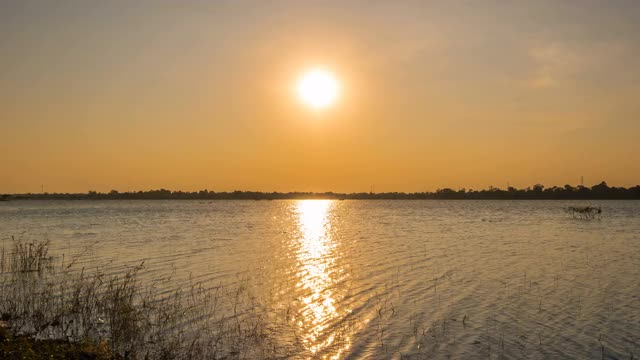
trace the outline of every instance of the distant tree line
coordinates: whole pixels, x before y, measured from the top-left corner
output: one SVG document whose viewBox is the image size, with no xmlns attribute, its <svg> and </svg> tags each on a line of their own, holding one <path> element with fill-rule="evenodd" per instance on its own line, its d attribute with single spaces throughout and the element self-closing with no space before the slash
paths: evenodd
<svg viewBox="0 0 640 360">
<path fill-rule="evenodd" d="M 591 187 L 566 185 L 562 187 L 554 186 L 547 188 L 540 184 L 523 189 L 518 189 L 511 187 L 504 189 L 493 187 L 481 190 L 444 188 L 431 192 L 406 193 L 402 192 L 372 193 L 342 193 L 326 192 L 322 193 L 310 192 L 263 192 L 245 191 L 219 192 L 204 190 L 192 192 L 172 191 L 164 189 L 157 190 L 130 192 L 120 192 L 113 190 L 107 193 L 92 191 L 85 193 L 46 193 L 10 194 L 0 195 L 0 200 L 32 199 L 39 200 L 47 199 L 64 200 L 187 200 L 269 200 L 292 199 L 398 199 L 403 200 L 420 199 L 519 200 L 569 199 L 640 199 L 640 184 L 630 188 L 618 187 L 609 187 L 604 181 Z"/>
</svg>

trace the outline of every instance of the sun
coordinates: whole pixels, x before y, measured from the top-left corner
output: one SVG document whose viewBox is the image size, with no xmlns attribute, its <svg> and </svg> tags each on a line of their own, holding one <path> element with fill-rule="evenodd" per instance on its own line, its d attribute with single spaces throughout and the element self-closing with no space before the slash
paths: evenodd
<svg viewBox="0 0 640 360">
<path fill-rule="evenodd" d="M 333 105 L 336 101 L 340 92 L 340 85 L 333 73 L 327 70 L 319 68 L 315 68 L 304 73 L 299 79 L 297 83 L 297 93 L 301 101 L 307 105 L 315 109 L 322 109 Z"/>
</svg>

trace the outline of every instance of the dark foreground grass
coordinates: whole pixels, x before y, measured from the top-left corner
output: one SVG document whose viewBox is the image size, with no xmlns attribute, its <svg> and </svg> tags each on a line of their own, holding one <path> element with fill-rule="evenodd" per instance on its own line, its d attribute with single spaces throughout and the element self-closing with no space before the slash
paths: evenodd
<svg viewBox="0 0 640 360">
<path fill-rule="evenodd" d="M 118 360 L 122 358 L 111 353 L 107 344 L 103 342 L 96 345 L 89 342 L 71 341 L 67 339 L 37 339 L 28 335 L 15 335 L 11 328 L 9 314 L 3 314 L 0 320 L 0 359 L 15 359 L 38 360 L 42 359 L 95 360 Z"/>
<path fill-rule="evenodd" d="M 274 313 L 262 306 L 251 293 L 246 281 L 231 287 L 220 286 L 205 289 L 202 284 L 192 284 L 176 290 L 167 290 L 166 284 L 140 282 L 139 275 L 145 264 L 139 264 L 118 275 L 108 275 L 98 270 L 74 269 L 73 262 L 65 264 L 63 258 L 57 259 L 48 255 L 48 242 L 26 242 L 14 239 L 11 248 L 0 248 L 0 315 L 2 319 L 0 359 L 227 359 L 258 358 L 262 359 L 283 358 L 289 355 L 303 353 L 300 337 L 278 321 L 273 321 Z M 282 345 L 283 334 L 289 340 Z"/>
<path fill-rule="evenodd" d="M 105 344 L 98 346 L 88 343 L 73 342 L 68 340 L 37 340 L 29 336 L 14 336 L 7 330 L 0 330 L 0 359 L 14 359 L 37 360 L 51 359 L 70 360 L 101 360 L 122 359 L 112 355 Z"/>
</svg>

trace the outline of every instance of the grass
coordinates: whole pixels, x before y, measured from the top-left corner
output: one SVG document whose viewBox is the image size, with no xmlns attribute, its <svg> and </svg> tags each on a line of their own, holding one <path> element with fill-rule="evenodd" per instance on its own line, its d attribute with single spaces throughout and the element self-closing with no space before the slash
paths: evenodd
<svg viewBox="0 0 640 360">
<path fill-rule="evenodd" d="M 575 218 L 587 220 L 591 220 L 600 217 L 602 211 L 601 207 L 596 207 L 588 206 L 578 207 L 572 206 L 568 207 L 566 211 Z"/>
<path fill-rule="evenodd" d="M 65 340 L 37 340 L 27 336 L 14 336 L 5 331 L 0 330 L 0 358 L 5 359 L 21 359 L 34 360 L 55 359 L 76 360 L 85 359 L 106 360 L 114 358 L 105 346 L 97 346 L 87 343 L 72 342 Z"/>
<path fill-rule="evenodd" d="M 65 354 L 62 358 L 153 359 L 178 359 L 201 358 L 219 359 L 240 358 L 283 358 L 281 351 L 291 352 L 292 348 L 286 349 L 276 346 L 273 328 L 251 294 L 245 281 L 232 288 L 219 287 L 209 288 L 194 284 L 167 293 L 159 283 L 142 286 L 138 276 L 145 267 L 143 262 L 120 275 L 107 275 L 100 271 L 89 272 L 84 269 L 75 269 L 48 255 L 48 241 L 26 242 L 14 239 L 12 247 L 0 249 L 0 312 L 3 322 L 0 352 L 3 358 L 46 358 L 50 355 Z"/>
<path fill-rule="evenodd" d="M 41 272 L 45 270 L 51 270 L 51 266 L 53 258 L 48 256 L 48 248 L 49 244 L 48 240 L 37 242 L 32 242 L 28 243 L 19 241 L 12 237 L 13 247 L 13 251 L 8 253 L 4 246 L 0 249 L 0 273 L 5 273 L 9 272 L 14 273 Z"/>
</svg>

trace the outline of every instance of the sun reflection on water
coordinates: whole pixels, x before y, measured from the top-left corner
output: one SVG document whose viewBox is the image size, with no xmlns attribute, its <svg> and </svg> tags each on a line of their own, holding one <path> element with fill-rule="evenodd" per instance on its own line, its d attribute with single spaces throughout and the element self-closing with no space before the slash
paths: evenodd
<svg viewBox="0 0 640 360">
<path fill-rule="evenodd" d="M 297 286 L 303 288 L 303 320 L 298 323 L 303 333 L 303 340 L 305 345 L 312 354 L 316 354 L 330 347 L 338 346 L 332 358 L 338 358 L 342 352 L 349 348 L 350 340 L 349 336 L 341 335 L 342 344 L 334 344 L 337 333 L 329 331 L 329 326 L 341 317 L 336 308 L 336 303 L 333 286 L 336 279 L 331 276 L 340 272 L 336 267 L 335 249 L 336 244 L 331 235 L 331 215 L 334 202 L 330 200 L 302 200 L 297 203 L 297 212 L 299 232 L 297 258 L 300 270 L 298 274 L 299 280 Z"/>
</svg>

